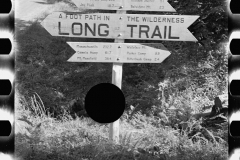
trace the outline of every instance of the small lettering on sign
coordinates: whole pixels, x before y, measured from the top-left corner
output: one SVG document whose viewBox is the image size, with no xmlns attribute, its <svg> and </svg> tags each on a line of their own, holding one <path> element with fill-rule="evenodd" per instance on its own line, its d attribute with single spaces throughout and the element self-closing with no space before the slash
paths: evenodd
<svg viewBox="0 0 240 160">
<path fill-rule="evenodd" d="M 95 9 L 114 10 L 122 10 L 122 9 L 126 10 L 130 10 L 149 11 L 157 11 L 172 12 L 176 12 L 174 8 L 166 1 L 168 0 L 86 0 L 82 1 L 76 0 L 72 0 L 75 5 L 79 8 L 84 9 Z"/>
<path fill-rule="evenodd" d="M 103 43 L 88 45 L 91 43 L 86 42 L 82 43 L 76 42 L 68 42 L 68 44 L 77 52 L 67 61 L 72 62 L 110 62 L 131 63 L 160 63 L 171 54 L 170 53 L 162 44 L 154 44 L 152 45 L 153 47 L 148 46 L 139 44 L 129 44 L 121 43 L 123 44 L 111 43 Z"/>
</svg>

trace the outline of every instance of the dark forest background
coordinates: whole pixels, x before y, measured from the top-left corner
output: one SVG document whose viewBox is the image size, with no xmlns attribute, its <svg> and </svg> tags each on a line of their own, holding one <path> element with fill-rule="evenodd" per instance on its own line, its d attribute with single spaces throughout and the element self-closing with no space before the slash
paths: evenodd
<svg viewBox="0 0 240 160">
<path fill-rule="evenodd" d="M 227 92 L 227 55 L 226 47 L 228 40 L 228 31 L 226 5 L 224 1 L 216 0 L 207 1 L 205 0 L 171 0 L 167 1 L 175 8 L 176 13 L 158 12 L 145 12 L 127 11 L 127 13 L 136 14 L 160 15 L 164 14 L 187 15 L 197 15 L 201 16 L 188 28 L 199 42 L 181 42 L 138 40 L 125 40 L 126 43 L 161 43 L 172 53 L 165 61 L 160 64 L 123 64 L 122 89 L 126 99 L 126 110 L 130 109 L 130 105 L 134 106 L 135 110 L 147 114 L 157 109 L 163 111 L 170 108 L 181 109 L 183 114 L 182 118 L 186 117 L 186 114 L 203 111 L 205 107 L 211 104 L 216 96 L 223 94 Z M 19 50 L 16 57 L 16 85 L 18 92 L 28 100 L 36 93 L 40 96 L 46 108 L 56 117 L 62 114 L 66 110 L 72 113 L 76 113 L 84 108 L 84 99 L 86 94 L 90 88 L 100 83 L 111 83 L 112 69 L 112 63 L 70 63 L 66 61 L 76 52 L 65 42 L 114 42 L 113 39 L 70 38 L 66 37 L 53 37 L 40 25 L 36 21 L 26 32 L 19 33 L 16 40 L 22 43 L 18 46 Z M 116 11 L 99 11 L 93 12 L 112 13 Z M 94 11 L 84 11 L 85 14 Z"/>
</svg>

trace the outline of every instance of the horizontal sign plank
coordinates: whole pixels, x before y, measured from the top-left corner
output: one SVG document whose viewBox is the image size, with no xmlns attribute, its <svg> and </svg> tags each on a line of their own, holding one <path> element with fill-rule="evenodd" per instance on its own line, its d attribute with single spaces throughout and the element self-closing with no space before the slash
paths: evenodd
<svg viewBox="0 0 240 160">
<path fill-rule="evenodd" d="M 187 28 L 200 16 L 171 15 L 152 15 L 130 14 L 107 14 L 103 13 L 91 14 L 84 14 L 73 12 L 55 12 L 43 20 L 41 24 L 51 35 L 56 36 L 78 37 L 101 38 L 126 39 L 156 40 L 169 41 L 197 41 L 196 39 Z"/>
<path fill-rule="evenodd" d="M 123 43 L 102 43 L 80 42 L 66 42 L 77 52 L 67 61 L 70 62 L 109 62 L 114 63 L 112 62 L 127 63 L 160 63 L 168 57 L 171 53 L 161 44 L 145 44 Z"/>
<path fill-rule="evenodd" d="M 171 12 L 176 12 L 176 10 L 166 1 L 168 0 L 83 0 L 85 1 L 77 0 L 72 0 L 72 1 L 78 8 L 83 9 L 93 9 L 112 10 L 125 10 L 144 11 L 152 11 Z"/>
</svg>

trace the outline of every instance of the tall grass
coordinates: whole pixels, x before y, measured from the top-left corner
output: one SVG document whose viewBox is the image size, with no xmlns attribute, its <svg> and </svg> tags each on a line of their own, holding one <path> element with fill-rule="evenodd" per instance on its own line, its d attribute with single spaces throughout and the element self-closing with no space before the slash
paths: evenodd
<svg viewBox="0 0 240 160">
<path fill-rule="evenodd" d="M 153 117 L 148 117 L 140 113 L 135 114 L 131 120 L 126 116 L 121 117 L 120 124 L 120 140 L 119 144 L 114 144 L 110 142 L 108 136 L 109 126 L 96 123 L 88 118 L 78 119 L 80 118 L 72 119 L 66 110 L 59 120 L 54 119 L 45 107 L 44 103 L 36 92 L 30 97 L 26 97 L 16 94 L 15 112 L 16 116 L 15 122 L 16 126 L 16 156 L 25 159 L 35 159 L 33 160 L 45 159 L 84 160 L 82 159 L 101 160 L 115 160 L 119 159 L 126 160 L 177 160 L 223 160 L 227 159 L 228 147 L 225 142 L 205 143 L 205 140 L 201 140 L 194 144 L 188 137 L 186 132 L 181 134 L 175 129 L 161 125 L 159 121 Z M 54 11 L 69 10 L 67 11 L 76 10 L 67 4 L 60 2 L 50 7 L 39 16 L 40 20 L 45 18 L 46 16 Z M 32 34 L 36 33 L 39 41 L 44 38 L 34 26 L 31 26 Z M 226 134 L 220 131 L 218 131 L 219 136 Z M 34 47 L 36 41 L 31 41 L 31 45 Z M 28 42 L 23 40 L 18 43 L 23 43 Z M 179 103 L 176 101 L 169 104 Z M 174 99 L 181 100 L 179 97 Z M 169 119 L 171 115 L 167 115 Z M 24 38 L 29 40 L 29 37 Z"/>
<path fill-rule="evenodd" d="M 114 144 L 108 140 L 108 132 L 109 126 L 100 125 L 88 118 L 80 119 L 72 119 L 68 113 L 62 116 L 62 120 L 57 120 L 51 117 L 40 98 L 37 94 L 34 94 L 27 102 L 23 97 L 19 98 L 22 101 L 16 106 L 19 113 L 18 119 L 15 120 L 17 124 L 21 123 L 20 127 L 25 128 L 26 132 L 22 131 L 22 130 L 16 134 L 16 155 L 25 159 L 56 159 L 60 158 L 77 160 L 78 159 L 91 159 L 95 160 L 110 159 L 152 159 L 173 160 L 171 159 L 186 160 L 190 159 L 203 160 L 213 160 L 215 159 L 222 160 L 227 158 L 227 147 L 225 143 L 218 143 L 214 144 L 210 143 L 194 143 L 187 138 L 187 133 L 181 135 L 175 130 L 170 127 L 166 128 L 156 127 L 151 124 L 149 118 L 139 113 L 129 124 L 126 119 L 121 120 L 120 131 L 120 140 L 119 144 Z M 142 127 L 138 129 L 135 128 L 137 123 L 141 123 Z M 135 126 L 133 125 L 133 121 L 135 121 Z"/>
</svg>

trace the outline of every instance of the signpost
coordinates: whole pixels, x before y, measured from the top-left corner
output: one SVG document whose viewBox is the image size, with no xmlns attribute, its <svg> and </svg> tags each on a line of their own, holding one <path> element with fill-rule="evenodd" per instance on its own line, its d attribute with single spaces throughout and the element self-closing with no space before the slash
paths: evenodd
<svg viewBox="0 0 240 160">
<path fill-rule="evenodd" d="M 152 15 L 130 14 L 100 14 L 102 13 L 94 14 L 88 14 L 56 12 L 48 16 L 42 23 L 41 23 L 44 27 L 51 35 L 56 36 L 78 37 L 99 38 L 127 39 L 153 40 L 172 41 L 197 41 L 196 39 L 187 28 L 200 16 L 173 15 Z"/>
<path fill-rule="evenodd" d="M 144 44 L 124 43 L 124 39 L 152 40 L 171 41 L 197 41 L 187 28 L 200 16 L 172 15 L 156 15 L 134 14 L 126 14 L 126 10 L 149 11 L 159 11 L 176 12 L 166 0 L 86 0 L 82 1 L 78 0 L 72 0 L 77 7 L 84 9 L 94 9 L 117 10 L 116 14 L 99 13 L 91 14 L 82 14 L 78 12 L 56 12 L 48 16 L 41 24 L 52 36 L 62 36 L 84 38 L 84 37 L 93 38 L 110 38 L 115 39 L 115 43 L 111 43 L 67 42 L 76 52 L 67 62 L 100 62 L 113 63 L 112 76 L 112 83 L 119 87 L 121 90 L 122 76 L 122 67 L 123 63 L 160 63 L 170 55 L 170 52 L 161 44 Z M 119 142 L 119 120 L 118 120 L 110 124 L 109 135 L 110 139 L 117 143 Z"/>
<path fill-rule="evenodd" d="M 121 89 L 122 83 L 122 69 L 123 63 L 117 63 L 113 62 L 112 73 L 112 84 L 116 85 L 118 87 Z M 118 120 L 114 121 L 116 122 L 110 123 L 109 130 L 109 139 L 114 142 L 118 144 L 119 142 L 119 118 Z M 115 39 L 115 43 L 124 43 L 124 39 Z M 126 14 L 126 11 L 117 11 L 117 14 Z M 121 26 L 123 22 L 121 21 L 122 19 L 122 17 L 119 17 L 120 22 Z"/>
<path fill-rule="evenodd" d="M 94 9 L 113 10 L 126 10 L 145 11 L 156 11 L 167 12 L 165 11 L 172 12 L 176 12 L 174 8 L 166 1 L 168 0 L 86 0 L 82 1 L 78 0 L 72 0 L 72 1 L 78 8 L 83 9 Z"/>
<path fill-rule="evenodd" d="M 75 42 L 66 42 L 77 52 L 67 61 L 70 62 L 100 62 L 111 63 L 115 62 L 124 63 L 160 63 L 165 59 L 171 54 L 162 44 L 151 44 L 151 48 L 148 44 L 116 43 L 93 43 L 87 42 L 83 43 Z"/>
</svg>

